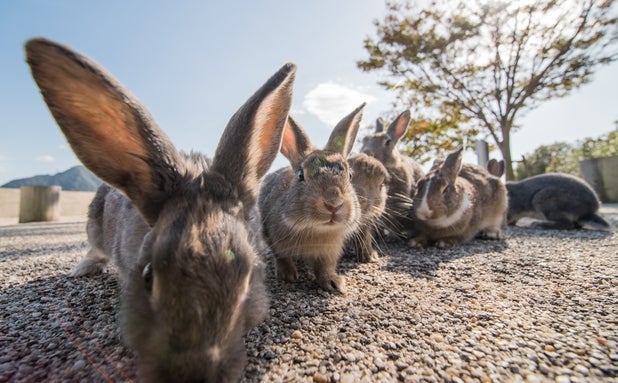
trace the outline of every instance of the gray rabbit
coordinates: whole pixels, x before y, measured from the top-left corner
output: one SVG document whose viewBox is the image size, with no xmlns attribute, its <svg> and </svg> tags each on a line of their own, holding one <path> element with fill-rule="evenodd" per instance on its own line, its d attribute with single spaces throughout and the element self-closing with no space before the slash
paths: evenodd
<svg viewBox="0 0 618 383">
<path fill-rule="evenodd" d="M 78 158 L 106 183 L 100 187 L 90 207 L 87 228 L 90 250 L 72 274 L 78 276 L 100 272 L 111 258 L 118 268 L 123 293 L 120 317 L 123 337 L 137 354 L 139 378 L 146 381 L 209 382 L 234 382 L 240 379 L 246 360 L 243 337 L 247 331 L 267 316 L 268 304 L 261 261 L 250 242 L 247 227 L 257 196 L 261 179 L 273 161 L 280 147 L 284 125 L 291 102 L 295 65 L 287 64 L 271 77 L 231 118 L 221 138 L 212 162 L 197 153 L 186 155 L 176 150 L 170 140 L 135 97 L 99 65 L 68 47 L 41 38 L 28 41 L 25 48 L 32 74 L 52 114 Z"/>
<path fill-rule="evenodd" d="M 409 242 L 413 246 L 425 246 L 434 242 L 439 247 L 456 245 L 469 240 L 479 234 L 487 238 L 500 239 L 502 226 L 504 225 L 507 207 L 507 194 L 506 187 L 499 178 L 491 174 L 484 168 L 471 164 L 462 164 L 462 147 L 449 154 L 443 161 L 436 161 L 432 168 L 418 184 L 417 192 L 414 199 L 412 216 L 415 220 L 415 228 L 419 233 Z"/>
<path fill-rule="evenodd" d="M 344 243 L 356 231 L 360 217 L 360 207 L 351 180 L 350 168 L 346 159 L 353 145 L 362 114 L 363 104 L 339 122 L 332 132 L 324 149 L 320 150 L 314 148 L 305 132 L 293 118 L 289 117 L 285 128 L 281 151 L 290 162 L 290 166 L 278 170 L 266 176 L 261 189 L 258 202 L 262 219 L 264 239 L 272 250 L 276 261 L 276 272 L 279 278 L 288 281 L 294 281 L 299 278 L 294 259 L 300 258 L 313 268 L 319 286 L 328 291 L 345 292 L 345 278 L 336 272 L 337 263 L 343 252 Z"/>
<path fill-rule="evenodd" d="M 352 183 L 357 195 L 361 210 L 361 216 L 358 229 L 354 234 L 350 240 L 351 249 L 359 262 L 369 262 L 377 260 L 378 256 L 378 252 L 375 246 L 376 242 L 375 238 L 379 233 L 386 204 L 389 178 L 388 172 L 382 163 L 376 159 L 363 153 L 360 153 L 349 156 L 348 162 L 352 171 Z"/>
<path fill-rule="evenodd" d="M 384 218 L 384 223 L 390 239 L 407 238 L 410 234 L 412 223 L 407 215 L 411 205 L 417 182 L 423 177 L 424 172 L 421 166 L 411 158 L 401 154 L 397 148 L 397 144 L 407 131 L 411 116 L 409 111 L 404 111 L 396 117 L 394 121 L 385 129 L 384 122 L 381 118 L 377 119 L 375 133 L 363 138 L 361 152 L 369 155 L 379 160 L 387 169 L 390 179 L 388 183 L 388 197 L 386 205 L 386 212 Z"/>
<path fill-rule="evenodd" d="M 508 224 L 514 224 L 521 218 L 525 217 L 543 220 L 532 224 L 537 227 L 551 229 L 566 229 L 581 228 L 595 230 L 611 231 L 611 225 L 598 214 L 600 203 L 595 192 L 584 180 L 568 174 L 558 173 L 549 173 L 531 177 L 518 182 L 507 182 L 509 200 L 508 219 Z"/>
</svg>

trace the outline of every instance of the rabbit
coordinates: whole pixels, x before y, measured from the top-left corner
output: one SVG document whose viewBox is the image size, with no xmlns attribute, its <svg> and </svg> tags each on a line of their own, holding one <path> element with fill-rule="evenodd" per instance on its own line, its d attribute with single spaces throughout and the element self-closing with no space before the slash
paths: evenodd
<svg viewBox="0 0 618 383">
<path fill-rule="evenodd" d="M 384 122 L 381 118 L 377 119 L 375 133 L 364 137 L 362 143 L 361 152 L 376 158 L 384 165 L 389 173 L 390 179 L 388 186 L 388 195 L 385 218 L 385 228 L 388 233 L 387 237 L 391 239 L 401 239 L 410 236 L 411 227 L 412 223 L 405 213 L 409 210 L 416 187 L 416 183 L 423 177 L 424 172 L 421 166 L 411 158 L 401 154 L 397 148 L 397 143 L 406 133 L 411 118 L 410 111 L 404 111 L 396 117 L 385 131 Z"/>
<path fill-rule="evenodd" d="M 100 272 L 111 258 L 117 267 L 122 288 L 120 324 L 123 339 L 136 352 L 139 378 L 144 381 L 207 382 L 234 382 L 240 379 L 246 360 L 243 335 L 268 315 L 269 300 L 264 283 L 264 266 L 248 239 L 247 222 L 255 205 L 261 179 L 268 170 L 280 147 L 285 122 L 290 107 L 296 68 L 292 63 L 285 64 L 230 118 L 211 162 L 198 153 L 184 154 L 178 151 L 142 105 L 110 74 L 93 61 L 68 47 L 42 38 L 35 38 L 25 44 L 26 56 L 33 77 L 54 118 L 80 161 L 105 182 L 97 192 L 90 206 L 87 233 L 91 249 L 71 274 L 77 276 Z"/>
<path fill-rule="evenodd" d="M 598 214 L 600 203 L 596 193 L 584 180 L 572 175 L 560 173 L 547 173 L 527 178 L 518 182 L 512 181 L 505 183 L 508 191 L 509 206 L 507 218 L 509 224 L 515 224 L 520 218 L 527 217 L 543 220 L 532 224 L 536 227 L 550 229 L 568 229 L 581 228 L 593 230 L 611 231 L 611 225 Z"/>
<path fill-rule="evenodd" d="M 348 162 L 352 171 L 352 183 L 356 193 L 360 206 L 361 212 L 361 216 L 358 229 L 349 241 L 353 252 L 356 256 L 359 262 L 371 262 L 378 259 L 378 253 L 374 245 L 375 243 L 374 237 L 379 226 L 385 209 L 387 197 L 387 185 L 389 181 L 389 176 L 388 172 L 382 163 L 376 159 L 363 153 L 359 153 L 353 155 L 348 158 Z"/>
<path fill-rule="evenodd" d="M 266 176 L 261 188 L 258 203 L 262 219 L 263 237 L 274 254 L 277 277 L 287 281 L 294 281 L 299 278 L 294 258 L 301 258 L 314 270 L 319 287 L 330 292 L 346 293 L 345 278 L 336 272 L 337 263 L 343 252 L 345 242 L 356 230 L 360 217 L 360 207 L 351 180 L 350 168 L 346 159 L 353 145 L 362 115 L 364 103 L 336 125 L 323 150 L 315 149 L 302 127 L 289 115 L 280 152 L 290 161 L 290 166 L 282 168 Z"/>
<path fill-rule="evenodd" d="M 506 188 L 503 182 L 483 168 L 472 164 L 462 164 L 462 146 L 448 155 L 443 161 L 437 161 L 423 179 L 419 181 L 413 204 L 414 227 L 419 233 L 409 243 L 413 246 L 424 246 L 435 242 L 438 247 L 452 246 L 468 241 L 480 233 L 490 239 L 499 239 L 505 220 L 508 200 Z"/>
</svg>

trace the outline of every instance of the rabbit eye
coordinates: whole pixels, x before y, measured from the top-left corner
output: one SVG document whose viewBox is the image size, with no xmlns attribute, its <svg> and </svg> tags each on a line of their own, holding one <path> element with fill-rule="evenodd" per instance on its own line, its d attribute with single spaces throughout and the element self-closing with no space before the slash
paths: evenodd
<svg viewBox="0 0 618 383">
<path fill-rule="evenodd" d="M 146 288 L 149 292 L 151 291 L 152 287 L 152 270 L 151 263 L 148 263 L 144 268 L 142 274 Z"/>
<path fill-rule="evenodd" d="M 304 182 L 304 172 L 302 168 L 300 168 L 297 172 L 298 180 L 302 182 L 303 180 Z"/>
<path fill-rule="evenodd" d="M 391 139 L 387 139 L 384 144 L 386 145 L 384 146 L 390 146 L 391 144 Z"/>
</svg>

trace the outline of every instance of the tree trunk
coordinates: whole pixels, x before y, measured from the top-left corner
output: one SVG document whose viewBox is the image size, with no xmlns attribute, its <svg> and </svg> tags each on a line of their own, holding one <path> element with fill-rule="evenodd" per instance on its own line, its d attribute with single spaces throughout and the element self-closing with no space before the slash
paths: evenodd
<svg viewBox="0 0 618 383">
<path fill-rule="evenodd" d="M 502 153 L 505 164 L 505 173 L 506 181 L 510 181 L 514 180 L 513 162 L 512 160 L 510 144 L 510 126 L 501 126 L 502 138 L 502 142 L 499 143 L 498 146 Z"/>
</svg>

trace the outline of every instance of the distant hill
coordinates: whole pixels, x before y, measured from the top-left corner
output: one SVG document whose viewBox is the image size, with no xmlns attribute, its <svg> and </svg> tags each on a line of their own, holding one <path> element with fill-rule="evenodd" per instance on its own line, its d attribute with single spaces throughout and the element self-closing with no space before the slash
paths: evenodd
<svg viewBox="0 0 618 383">
<path fill-rule="evenodd" d="M 102 181 L 87 169 L 83 166 L 79 165 L 57 174 L 53 175 L 39 175 L 28 178 L 13 180 L 1 186 L 0 187 L 9 188 L 19 188 L 20 186 L 41 185 L 47 186 L 56 185 L 60 185 L 62 190 L 73 191 L 95 191 L 102 182 Z"/>
</svg>

